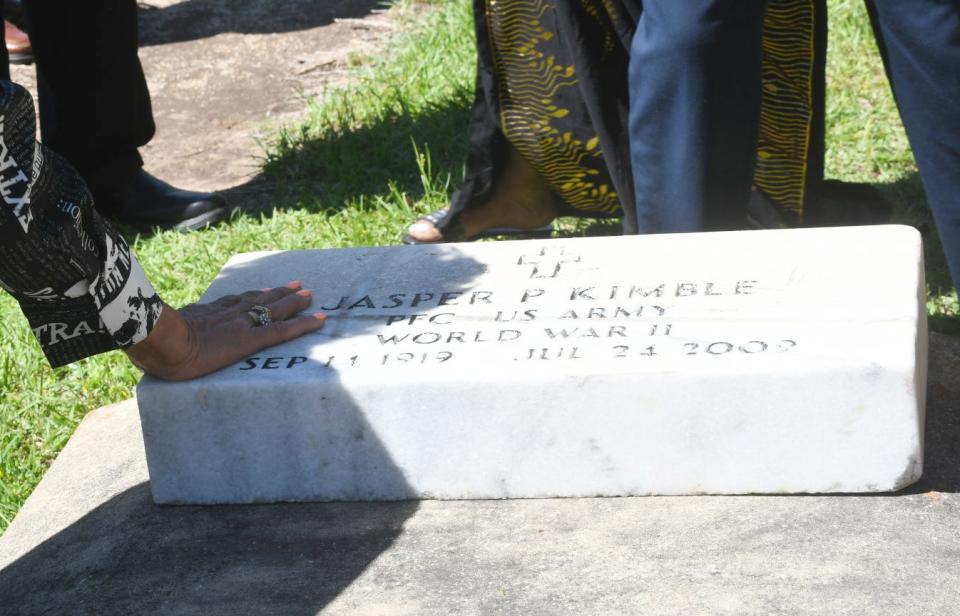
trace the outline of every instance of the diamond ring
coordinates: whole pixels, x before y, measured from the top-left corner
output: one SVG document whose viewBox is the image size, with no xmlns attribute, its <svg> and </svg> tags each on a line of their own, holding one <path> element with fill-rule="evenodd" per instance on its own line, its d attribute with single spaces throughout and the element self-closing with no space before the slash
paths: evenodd
<svg viewBox="0 0 960 616">
<path fill-rule="evenodd" d="M 247 311 L 247 315 L 252 319 L 254 326 L 265 326 L 269 325 L 273 322 L 271 310 L 267 307 L 260 305 L 254 305 Z"/>
</svg>

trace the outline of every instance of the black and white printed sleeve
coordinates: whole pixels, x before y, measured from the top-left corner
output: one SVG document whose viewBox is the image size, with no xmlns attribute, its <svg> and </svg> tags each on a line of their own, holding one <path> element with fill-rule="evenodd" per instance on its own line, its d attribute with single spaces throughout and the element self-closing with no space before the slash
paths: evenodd
<svg viewBox="0 0 960 616">
<path fill-rule="evenodd" d="M 51 365 L 56 367 L 116 348 L 126 348 L 146 338 L 159 318 L 163 304 L 122 236 L 96 213 L 88 188 L 74 169 L 63 159 L 37 143 L 33 98 L 21 87 L 6 80 L 0 82 L 0 254 L 0 285 L 16 298 Z"/>
</svg>

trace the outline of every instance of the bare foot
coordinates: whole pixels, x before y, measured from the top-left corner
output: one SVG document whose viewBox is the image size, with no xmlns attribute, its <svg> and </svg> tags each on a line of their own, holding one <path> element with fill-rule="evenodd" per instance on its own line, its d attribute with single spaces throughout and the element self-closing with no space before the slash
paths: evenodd
<svg viewBox="0 0 960 616">
<path fill-rule="evenodd" d="M 508 164 L 490 200 L 481 206 L 463 211 L 458 217 L 466 237 L 473 237 L 487 230 L 502 227 L 522 229 L 536 229 L 549 223 L 556 217 L 557 209 L 553 193 L 533 167 L 514 148 L 510 147 Z M 429 221 L 421 220 L 411 225 L 408 230 L 409 235 L 420 242 L 441 242 L 444 234 Z"/>
</svg>

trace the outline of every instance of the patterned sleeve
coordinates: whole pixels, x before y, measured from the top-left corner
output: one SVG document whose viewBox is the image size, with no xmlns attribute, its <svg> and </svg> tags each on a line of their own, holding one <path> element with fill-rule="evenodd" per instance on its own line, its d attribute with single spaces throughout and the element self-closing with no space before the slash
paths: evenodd
<svg viewBox="0 0 960 616">
<path fill-rule="evenodd" d="M 8 81 L 0 81 L 0 285 L 16 298 L 52 367 L 57 367 L 116 348 L 126 348 L 146 338 L 159 317 L 163 305 L 123 237 L 96 213 L 89 191 L 78 173 L 63 159 L 36 142 L 36 126 L 32 97 L 21 87 Z"/>
</svg>

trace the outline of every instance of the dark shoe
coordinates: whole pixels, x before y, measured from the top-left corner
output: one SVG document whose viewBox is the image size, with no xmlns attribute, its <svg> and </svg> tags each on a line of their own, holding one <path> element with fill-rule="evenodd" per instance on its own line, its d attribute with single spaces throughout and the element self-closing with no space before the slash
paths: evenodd
<svg viewBox="0 0 960 616">
<path fill-rule="evenodd" d="M 5 36 L 6 47 L 8 54 L 10 63 L 15 64 L 29 64 L 34 61 L 31 44 L 27 34 L 9 21 L 4 20 Z"/>
<path fill-rule="evenodd" d="M 415 245 L 472 241 L 486 237 L 509 236 L 531 239 L 541 239 L 550 237 L 554 229 L 552 223 L 533 229 L 525 229 L 509 227 L 501 227 L 488 229 L 476 235 L 467 237 L 458 219 L 454 218 L 441 227 L 442 239 L 435 241 L 421 241 L 406 233 L 401 242 L 406 245 Z M 448 217 L 448 208 L 444 208 L 418 218 L 416 222 L 425 221 L 439 228 Z"/>
<path fill-rule="evenodd" d="M 221 221 L 230 215 L 225 200 L 217 194 L 181 190 L 166 183 L 140 169 L 126 177 L 104 186 L 91 187 L 97 209 L 103 214 L 140 232 L 154 229 L 188 231 L 197 230 Z"/>
</svg>

